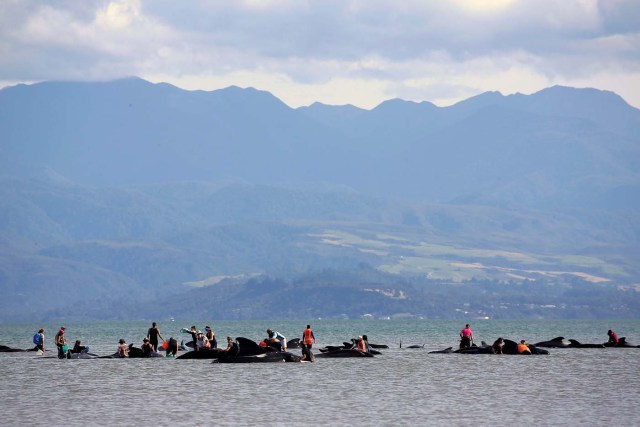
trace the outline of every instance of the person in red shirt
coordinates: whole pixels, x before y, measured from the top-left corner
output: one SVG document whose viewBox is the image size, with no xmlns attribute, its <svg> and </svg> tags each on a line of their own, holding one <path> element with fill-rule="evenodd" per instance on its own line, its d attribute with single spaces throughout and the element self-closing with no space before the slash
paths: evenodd
<svg viewBox="0 0 640 427">
<path fill-rule="evenodd" d="M 460 331 L 460 338 L 461 336 L 460 347 L 461 349 L 465 348 L 469 348 L 473 342 L 473 334 L 469 324 L 466 324 L 465 328 Z"/>
</svg>

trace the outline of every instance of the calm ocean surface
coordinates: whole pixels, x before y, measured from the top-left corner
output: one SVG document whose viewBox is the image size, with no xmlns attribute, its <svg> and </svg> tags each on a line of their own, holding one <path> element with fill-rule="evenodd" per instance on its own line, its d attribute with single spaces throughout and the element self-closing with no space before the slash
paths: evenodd
<svg viewBox="0 0 640 427">
<path fill-rule="evenodd" d="M 164 337 L 188 338 L 178 330 L 193 323 L 200 329 L 211 323 L 221 343 L 228 334 L 257 340 L 264 337 L 266 328 L 270 326 L 291 338 L 300 337 L 307 323 L 311 323 L 317 339 L 316 349 L 325 345 L 336 345 L 357 335 L 368 334 L 370 342 L 389 345 L 382 355 L 365 359 L 317 359 L 316 363 L 214 364 L 206 360 L 177 360 L 161 358 L 121 360 L 116 359 L 68 360 L 38 357 L 33 353 L 1 353 L 0 402 L 2 425 L 112 425 L 135 424 L 170 425 L 267 425 L 304 424 L 323 425 L 374 423 L 382 425 L 511 425 L 516 422 L 540 425 L 640 425 L 640 349 L 550 349 L 550 356 L 507 356 L 426 354 L 458 343 L 458 333 L 464 322 L 417 320 L 398 321 L 320 320 L 268 322 L 255 321 L 185 322 L 157 321 Z M 576 339 L 584 343 L 604 343 L 609 327 L 633 344 L 640 344 L 640 321 L 509 321 L 479 320 L 470 322 L 477 342 L 492 342 L 497 336 L 534 343 L 558 336 Z M 151 322 L 111 322 L 107 323 L 66 324 L 69 342 L 79 339 L 100 356 L 114 353 L 119 337 L 139 347 Z M 46 328 L 46 346 L 55 350 L 52 338 L 60 325 L 0 325 L 0 344 L 21 348 L 32 347 L 31 338 L 39 327 Z M 400 339 L 404 345 L 426 344 L 424 349 L 399 349 Z"/>
</svg>

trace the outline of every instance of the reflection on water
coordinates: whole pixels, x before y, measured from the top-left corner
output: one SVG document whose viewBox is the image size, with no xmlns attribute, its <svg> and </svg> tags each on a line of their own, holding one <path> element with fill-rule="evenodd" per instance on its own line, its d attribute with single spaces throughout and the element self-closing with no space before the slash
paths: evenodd
<svg viewBox="0 0 640 427">
<path fill-rule="evenodd" d="M 329 425 L 366 422 L 387 425 L 508 425 L 514 422 L 590 425 L 637 424 L 637 407 L 640 402 L 639 349 L 550 349 L 550 356 L 428 355 L 428 351 L 455 345 L 460 322 L 409 321 L 405 322 L 317 321 L 313 325 L 319 346 L 338 343 L 365 332 L 373 342 L 390 344 L 390 348 L 374 358 L 358 359 L 318 359 L 316 363 L 292 364 L 213 364 L 204 360 L 139 359 L 61 360 L 37 357 L 32 353 L 0 353 L 2 364 L 0 387 L 4 426 L 27 422 L 32 425 L 116 425 L 128 423 L 222 425 L 253 424 L 310 424 Z M 546 340 L 560 335 L 586 342 L 604 342 L 608 327 L 616 328 L 631 341 L 639 343 L 640 322 L 509 322 L 483 321 L 472 325 L 477 340 L 493 341 L 499 334 L 514 339 L 524 338 L 531 342 Z M 112 354 L 120 336 L 138 345 L 149 324 L 138 322 L 66 325 L 69 338 L 81 337 L 97 354 Z M 260 339 L 269 325 L 292 337 L 300 335 L 307 321 L 296 322 L 218 322 L 214 325 L 219 337 L 230 335 Z M 0 344 L 26 348 L 37 325 L 1 326 Z M 179 325 L 159 323 L 164 336 L 178 335 Z M 398 349 L 400 338 L 405 345 L 426 343 L 425 349 Z M 51 343 L 57 325 L 47 327 L 47 344 Z"/>
</svg>

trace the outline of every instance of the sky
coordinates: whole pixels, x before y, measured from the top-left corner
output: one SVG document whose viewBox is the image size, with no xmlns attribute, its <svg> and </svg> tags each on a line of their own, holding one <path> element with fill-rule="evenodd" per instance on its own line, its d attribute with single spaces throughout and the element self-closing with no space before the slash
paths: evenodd
<svg viewBox="0 0 640 427">
<path fill-rule="evenodd" d="M 616 92 L 634 107 L 640 107 L 640 0 L 326 0 L 322 1 L 288 0 L 0 0 L 0 87 L 49 80 L 106 80 L 135 76 L 154 82 L 166 82 L 188 90 L 213 90 L 233 85 L 269 91 L 293 108 L 318 102 L 334 105 L 350 104 L 369 109 L 388 99 L 399 98 L 445 106 L 487 91 L 529 94 L 553 85 L 596 88 Z"/>
</svg>

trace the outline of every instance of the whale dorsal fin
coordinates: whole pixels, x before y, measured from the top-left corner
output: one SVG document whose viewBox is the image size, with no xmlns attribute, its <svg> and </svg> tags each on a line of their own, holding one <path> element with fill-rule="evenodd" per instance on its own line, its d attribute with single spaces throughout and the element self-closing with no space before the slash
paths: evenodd
<svg viewBox="0 0 640 427">
<path fill-rule="evenodd" d="M 564 337 L 556 337 L 549 341 L 554 342 L 562 342 L 564 339 Z"/>
</svg>

